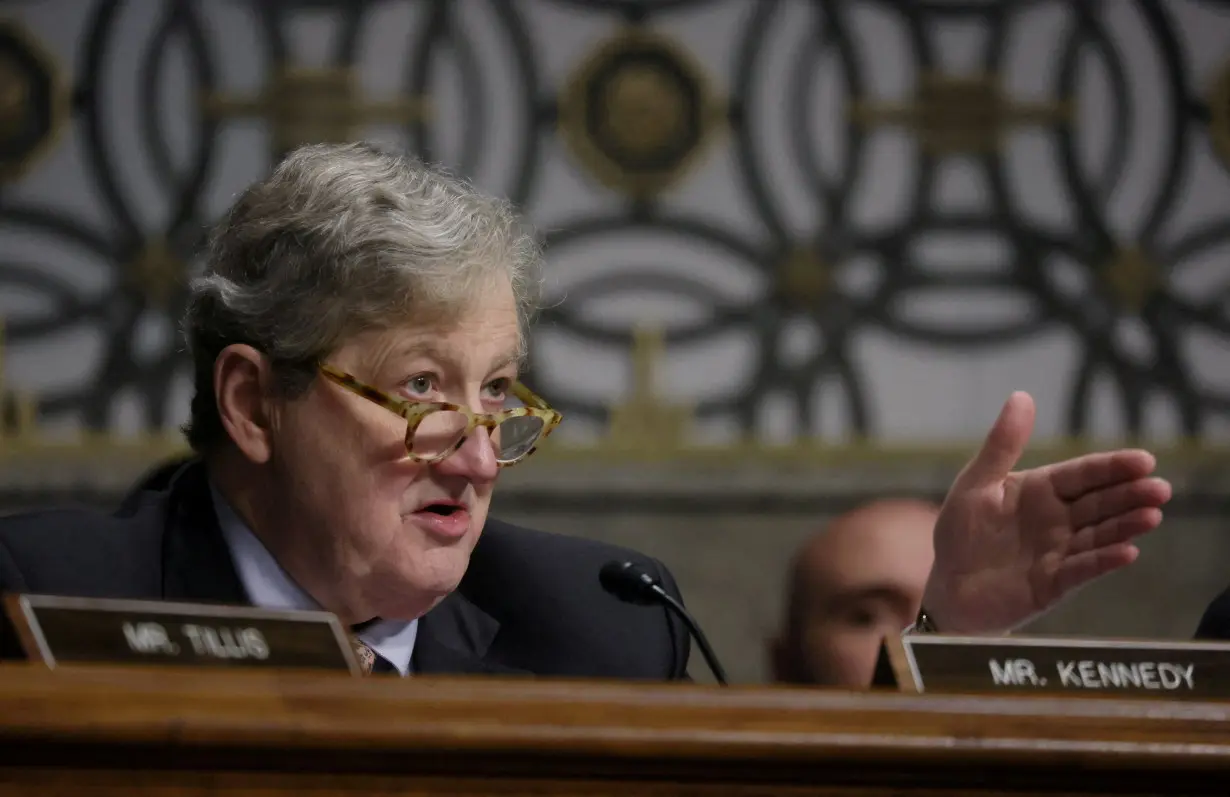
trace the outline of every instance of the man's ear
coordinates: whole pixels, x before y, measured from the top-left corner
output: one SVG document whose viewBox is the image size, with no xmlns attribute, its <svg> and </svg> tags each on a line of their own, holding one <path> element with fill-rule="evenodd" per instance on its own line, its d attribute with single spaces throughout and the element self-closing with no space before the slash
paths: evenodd
<svg viewBox="0 0 1230 797">
<path fill-rule="evenodd" d="M 214 362 L 214 384 L 215 398 L 222 425 L 238 449 L 252 462 L 263 463 L 270 458 L 272 442 L 267 398 L 272 376 L 267 360 L 253 347 L 242 344 L 234 344 L 223 349 Z"/>
</svg>

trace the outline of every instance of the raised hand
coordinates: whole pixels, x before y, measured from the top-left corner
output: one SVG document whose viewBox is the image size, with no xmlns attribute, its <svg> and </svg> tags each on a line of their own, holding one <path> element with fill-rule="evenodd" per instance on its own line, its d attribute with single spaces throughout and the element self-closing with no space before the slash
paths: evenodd
<svg viewBox="0 0 1230 797">
<path fill-rule="evenodd" d="M 1035 417 L 1034 403 L 1027 393 L 1012 394 L 979 451 L 958 475 L 945 501 L 935 528 L 935 562 L 922 603 L 940 631 L 955 633 L 994 633 L 1007 631 L 1035 617 L 1084 584 L 1133 562 L 1140 552 L 1132 540 L 1161 524 L 1161 506 L 1172 497 L 1169 482 L 1151 476 L 1157 462 L 1148 451 L 1129 449 L 1092 454 L 1025 471 L 1013 472 L 1029 440 Z"/>
</svg>

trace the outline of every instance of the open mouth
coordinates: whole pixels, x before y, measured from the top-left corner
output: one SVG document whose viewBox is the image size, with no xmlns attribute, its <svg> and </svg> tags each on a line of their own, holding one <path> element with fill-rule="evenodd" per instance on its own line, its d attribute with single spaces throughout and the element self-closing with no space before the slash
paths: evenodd
<svg viewBox="0 0 1230 797">
<path fill-rule="evenodd" d="M 429 503 L 422 506 L 412 514 L 419 528 L 429 534 L 439 538 L 454 541 L 465 538 L 471 522 L 467 508 L 459 502 L 446 500 L 441 502 Z"/>
</svg>

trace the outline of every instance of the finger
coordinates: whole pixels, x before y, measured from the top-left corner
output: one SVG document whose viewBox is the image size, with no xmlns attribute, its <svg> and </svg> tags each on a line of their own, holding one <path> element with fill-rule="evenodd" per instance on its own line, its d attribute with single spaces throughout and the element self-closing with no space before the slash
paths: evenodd
<svg viewBox="0 0 1230 797">
<path fill-rule="evenodd" d="M 1106 520 L 1141 507 L 1157 507 L 1166 503 L 1171 497 L 1171 488 L 1168 482 L 1159 478 L 1146 478 L 1121 483 L 1087 493 L 1072 503 L 1069 509 L 1069 517 L 1072 528 L 1077 529 L 1095 525 Z"/>
<path fill-rule="evenodd" d="M 1102 547 L 1066 558 L 1055 573 L 1056 599 L 1063 596 L 1100 577 L 1133 563 L 1139 555 L 1139 548 L 1129 543 L 1122 543 L 1117 545 Z"/>
<path fill-rule="evenodd" d="M 1035 414 L 1034 402 L 1029 394 L 1017 391 L 1013 393 L 1006 402 L 978 452 L 963 470 L 957 481 L 964 487 L 973 488 L 1002 482 L 1016 465 L 1024 451 L 1032 430 Z"/>
<path fill-rule="evenodd" d="M 1151 474 L 1157 465 L 1153 454 L 1143 450 L 1121 450 L 1086 455 L 1050 466 L 1049 476 L 1053 487 L 1058 495 L 1065 500 L 1072 501 L 1091 491 L 1122 482 L 1142 478 Z"/>
<path fill-rule="evenodd" d="M 1072 545 L 1069 551 L 1069 556 L 1123 543 L 1160 527 L 1163 517 L 1162 511 L 1155 507 L 1140 507 L 1129 512 L 1104 520 L 1098 524 L 1081 529 L 1073 538 Z"/>
</svg>

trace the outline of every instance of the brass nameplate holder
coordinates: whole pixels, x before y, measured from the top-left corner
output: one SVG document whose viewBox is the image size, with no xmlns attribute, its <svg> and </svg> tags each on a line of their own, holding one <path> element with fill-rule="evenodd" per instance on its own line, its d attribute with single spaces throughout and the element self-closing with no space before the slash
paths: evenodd
<svg viewBox="0 0 1230 797">
<path fill-rule="evenodd" d="M 28 658 L 52 668 L 77 664 L 130 664 L 203 667 L 251 667 L 330 670 L 361 674 L 349 636 L 335 615 L 325 612 L 264 610 L 250 607 L 129 600 L 83 598 L 24 594 L 6 594 L 3 605 Z"/>
<path fill-rule="evenodd" d="M 1020 692 L 1129 696 L 1155 696 L 1170 699 L 1230 699 L 1230 643 L 1030 637 L 972 637 L 935 634 L 911 634 L 887 637 L 882 645 L 873 684 L 910 692 L 954 693 Z"/>
</svg>

